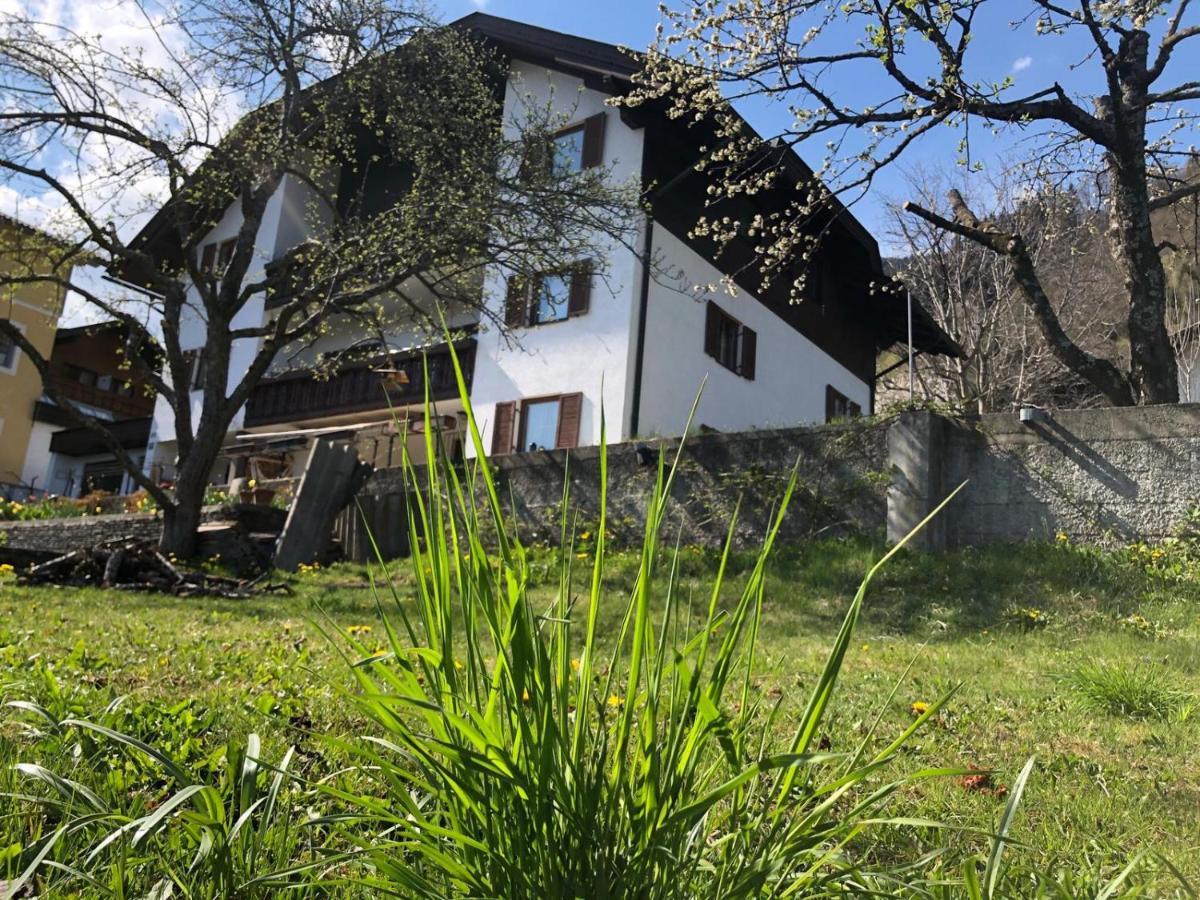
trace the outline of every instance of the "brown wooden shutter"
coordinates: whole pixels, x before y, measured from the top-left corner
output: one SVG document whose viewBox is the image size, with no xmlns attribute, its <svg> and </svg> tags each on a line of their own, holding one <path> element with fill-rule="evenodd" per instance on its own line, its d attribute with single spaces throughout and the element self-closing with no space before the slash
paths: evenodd
<svg viewBox="0 0 1200 900">
<path fill-rule="evenodd" d="M 201 258 L 199 267 L 201 272 L 210 273 L 214 270 L 216 257 L 217 247 L 217 243 L 212 243 L 205 245 L 202 249 Z"/>
<path fill-rule="evenodd" d="M 607 114 L 602 112 L 585 120 L 581 163 L 584 169 L 598 166 L 603 162 L 604 148 L 604 137 Z"/>
<path fill-rule="evenodd" d="M 512 327 L 522 327 L 527 325 L 529 320 L 529 301 L 526 280 L 520 276 L 513 276 L 508 280 L 505 306 L 504 319 L 507 326 Z"/>
<path fill-rule="evenodd" d="M 496 403 L 495 412 L 495 419 L 493 427 L 492 455 L 504 455 L 512 452 L 514 443 L 513 439 L 516 410 L 516 404 L 512 402 Z"/>
<path fill-rule="evenodd" d="M 740 374 L 750 380 L 754 380 L 756 371 L 756 331 L 742 325 L 741 344 L 741 356 Z"/>
<path fill-rule="evenodd" d="M 574 266 L 571 275 L 571 280 L 568 303 L 568 315 L 573 317 L 585 314 L 589 308 L 593 274 L 593 265 L 591 260 L 584 260 Z"/>
<path fill-rule="evenodd" d="M 707 301 L 704 343 L 704 352 L 715 358 L 719 358 L 719 344 L 720 326 L 722 313 L 715 303 Z"/>
<path fill-rule="evenodd" d="M 579 435 L 582 407 L 582 393 L 577 393 L 563 395 L 560 399 L 559 417 L 556 438 L 556 448 L 574 448 L 578 446 Z"/>
<path fill-rule="evenodd" d="M 862 407 L 856 402 L 851 401 L 848 405 L 849 415 L 852 418 L 856 418 L 862 416 Z"/>
</svg>

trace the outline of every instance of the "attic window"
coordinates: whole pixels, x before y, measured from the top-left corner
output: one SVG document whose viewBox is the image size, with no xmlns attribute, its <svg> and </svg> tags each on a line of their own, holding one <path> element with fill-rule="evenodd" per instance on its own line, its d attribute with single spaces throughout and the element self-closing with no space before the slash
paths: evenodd
<svg viewBox="0 0 1200 900">
<path fill-rule="evenodd" d="M 568 126 L 550 137 L 551 151 L 549 165 L 555 174 L 564 175 L 575 173 L 600 165 L 603 161 L 606 114 L 601 112 L 586 119 L 580 123 Z"/>
<path fill-rule="evenodd" d="M 560 132 L 552 137 L 552 165 L 555 171 L 564 174 L 582 171 L 583 163 L 584 126 L 582 124 Z"/>
<path fill-rule="evenodd" d="M 201 248 L 200 271 L 207 275 L 219 277 L 223 275 L 231 260 L 237 243 L 237 238 L 231 238 L 224 241 L 208 243 Z"/>
</svg>

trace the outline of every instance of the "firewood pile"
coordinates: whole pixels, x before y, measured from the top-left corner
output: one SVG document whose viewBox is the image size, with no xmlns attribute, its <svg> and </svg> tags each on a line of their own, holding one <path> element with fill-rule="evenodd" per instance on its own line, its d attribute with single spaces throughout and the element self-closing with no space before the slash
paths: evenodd
<svg viewBox="0 0 1200 900">
<path fill-rule="evenodd" d="M 181 597 L 218 597 L 232 599 L 243 599 L 261 593 L 276 592 L 293 593 L 287 584 L 268 582 L 266 572 L 253 579 L 237 579 L 182 567 L 162 554 L 152 542 L 117 539 L 91 548 L 75 550 L 35 566 L 18 576 L 18 584 L 33 586 L 39 585 L 90 586 L 171 594 Z"/>
</svg>

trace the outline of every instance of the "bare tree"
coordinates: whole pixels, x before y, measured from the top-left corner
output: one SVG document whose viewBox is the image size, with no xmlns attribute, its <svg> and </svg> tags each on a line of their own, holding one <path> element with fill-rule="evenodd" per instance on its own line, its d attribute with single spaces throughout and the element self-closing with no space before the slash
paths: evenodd
<svg viewBox="0 0 1200 900">
<path fill-rule="evenodd" d="M 282 350 L 311 340 L 337 318 L 377 329 L 388 309 L 438 325 L 440 311 L 459 304 L 490 315 L 481 287 L 485 268 L 498 265 L 520 276 L 562 267 L 581 258 L 605 259 L 602 248 L 629 235 L 638 209 L 630 186 L 613 184 L 601 168 L 575 172 L 544 163 L 548 137 L 558 123 L 546 105 L 529 104 L 518 123 L 502 123 L 504 62 L 468 31 L 434 26 L 414 0 L 254 0 L 188 0 L 170 9 L 143 6 L 150 51 L 111 46 L 105 39 L 13 14 L 0 19 L 0 176 L 18 192 L 53 196 L 61 208 L 54 231 L 74 238 L 72 253 L 95 261 L 144 293 L 147 316 L 76 278 L 68 286 L 103 314 L 124 321 L 139 339 L 161 343 L 165 371 L 143 373 L 174 413 L 179 457 L 172 491 L 152 482 L 108 430 L 46 384 L 52 399 L 102 437 L 136 482 L 154 496 L 164 512 L 163 547 L 183 555 L 192 549 L 207 480 L 234 417 Z M 287 182 L 303 188 L 307 239 L 267 260 L 256 242 L 270 203 Z M 189 320 L 201 322 L 204 334 L 201 401 L 194 410 L 188 388 L 190 358 L 180 336 Z M 236 237 L 215 259 L 200 250 L 206 237 L 231 207 L 241 219 Z M 246 370 L 230 373 L 231 349 L 241 341 L 256 347 Z M 47 364 L 13 327 L 0 327 L 45 375 Z M 54 276 L 26 272 L 5 277 L 10 287 Z"/>
<path fill-rule="evenodd" d="M 921 357 L 916 370 L 924 398 L 953 408 L 998 411 L 1021 405 L 1085 406 L 1097 395 L 1094 388 L 1064 367 L 1046 343 L 1014 286 L 1011 260 L 925 220 L 908 215 L 898 203 L 890 205 L 890 241 L 901 254 L 894 267 L 907 288 L 963 350 L 962 357 Z M 1102 211 L 1086 192 L 1047 185 L 1037 192 L 1018 191 L 1007 170 L 980 182 L 972 205 L 989 208 L 991 219 L 1024 236 L 1057 318 L 1092 354 L 1115 359 L 1120 350 L 1120 294 L 1118 276 L 1105 248 Z M 952 176 L 925 168 L 910 170 L 907 190 L 923 205 L 935 205 Z M 890 382 L 879 389 L 886 397 Z"/>
<path fill-rule="evenodd" d="M 1176 176 L 1182 162 L 1195 156 L 1185 137 L 1194 126 L 1200 83 L 1186 75 L 1172 79 L 1182 48 L 1200 32 L 1190 0 L 774 0 L 752 4 L 728 0 L 680 0 L 669 10 L 633 103 L 667 102 L 678 116 L 716 120 L 723 134 L 701 163 L 724 176 L 711 216 L 699 226 L 723 239 L 754 238 L 765 269 L 785 272 L 793 260 L 811 253 L 811 222 L 834 192 L 848 203 L 868 189 L 879 170 L 904 156 L 934 129 L 959 128 L 963 160 L 970 162 L 970 126 L 1019 129 L 1028 135 L 1030 173 L 1035 180 L 1102 184 L 1108 218 L 1108 237 L 1126 296 L 1125 315 L 1129 352 L 1126 366 L 1091 353 L 1064 326 L 1046 292 L 1025 235 L 975 214 L 958 192 L 952 192 L 947 213 L 910 203 L 908 212 L 1008 259 L 1016 287 L 1048 346 L 1062 364 L 1092 384 L 1113 404 L 1172 402 L 1178 398 L 1177 370 L 1166 327 L 1166 281 L 1151 215 L 1199 192 L 1200 184 Z M 1041 87 L 1018 90 L 1013 79 L 985 77 L 995 68 L 976 39 L 981 32 L 1010 24 L 1033 40 L 1078 33 L 1088 46 L 1073 67 L 1093 71 L 1098 87 L 1092 96 L 1071 95 L 1052 74 Z M 720 207 L 729 198 L 766 189 L 776 181 L 781 147 L 826 147 L 816 181 L 792 197 L 785 210 L 766 222 L 725 221 Z M 767 98 L 787 104 L 793 115 L 790 125 L 765 141 L 749 133 L 727 103 L 748 98 Z M 847 87 L 885 79 L 878 96 L 863 103 L 847 96 Z"/>
</svg>

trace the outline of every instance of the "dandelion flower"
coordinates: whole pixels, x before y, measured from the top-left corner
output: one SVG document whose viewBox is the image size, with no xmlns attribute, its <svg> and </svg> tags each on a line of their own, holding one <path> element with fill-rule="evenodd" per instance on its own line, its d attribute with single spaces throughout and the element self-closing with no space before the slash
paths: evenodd
<svg viewBox="0 0 1200 900">
<path fill-rule="evenodd" d="M 919 716 L 923 715 L 929 711 L 931 705 L 927 702 L 923 701 L 915 701 L 910 704 L 910 710 L 914 715 Z"/>
<path fill-rule="evenodd" d="M 618 708 L 623 705 L 624 699 L 616 694 L 608 696 L 607 705 L 613 708 Z"/>
</svg>

